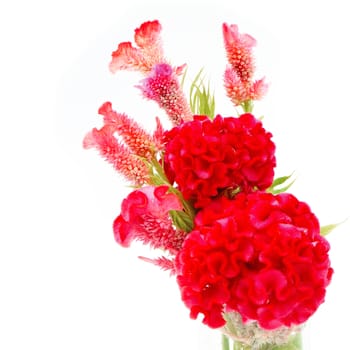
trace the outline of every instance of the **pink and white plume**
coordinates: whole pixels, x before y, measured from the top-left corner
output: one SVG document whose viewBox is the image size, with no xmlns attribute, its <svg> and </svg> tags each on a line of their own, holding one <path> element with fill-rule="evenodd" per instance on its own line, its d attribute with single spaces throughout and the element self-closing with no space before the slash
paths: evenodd
<svg viewBox="0 0 350 350">
<path fill-rule="evenodd" d="M 114 166 L 114 168 L 133 184 L 139 186 L 149 182 L 149 171 L 147 166 L 141 159 L 151 160 L 155 158 L 156 154 L 163 146 L 163 130 L 158 118 L 156 130 L 153 135 L 148 134 L 138 123 L 124 114 L 114 111 L 110 102 L 106 102 L 99 108 L 99 114 L 103 116 L 104 126 L 100 129 L 93 128 L 85 137 L 83 143 L 84 148 L 96 148 L 104 158 Z M 119 135 L 119 139 L 115 137 L 115 133 Z"/>
<path fill-rule="evenodd" d="M 184 121 L 189 121 L 193 119 L 191 111 L 182 89 L 179 83 L 177 73 L 169 64 L 162 63 L 160 64 L 156 64 L 146 78 L 141 81 L 141 85 L 139 87 L 144 97 L 151 100 L 155 101 L 161 108 L 165 110 L 173 125 L 178 125 Z"/>
<path fill-rule="evenodd" d="M 114 128 L 109 125 L 105 125 L 100 129 L 95 128 L 86 135 L 83 141 L 84 148 L 96 148 L 104 159 L 105 158 L 114 168 L 130 182 L 138 186 L 148 182 L 148 169 L 144 162 L 138 157 L 131 153 L 129 149 L 117 140 L 114 135 Z"/>
<path fill-rule="evenodd" d="M 135 29 L 134 39 L 136 44 L 138 47 L 133 47 L 131 42 L 123 42 L 119 44 L 117 49 L 112 54 L 112 59 L 109 66 L 111 72 L 114 73 L 119 70 L 134 70 L 146 73 L 150 71 L 155 64 L 166 61 L 163 54 L 163 49 L 161 39 L 160 40 L 161 24 L 156 20 L 152 21 L 148 21 L 142 24 L 139 28 Z"/>
<path fill-rule="evenodd" d="M 182 205 L 176 195 L 168 192 L 169 186 L 162 185 L 157 187 L 151 186 L 145 186 L 130 193 L 122 202 L 120 215 L 115 219 L 113 227 L 116 241 L 121 245 L 125 247 L 129 246 L 131 242 L 137 240 L 152 247 L 152 248 L 165 250 L 173 256 L 177 254 L 181 247 L 186 234 L 185 232 L 179 230 L 174 227 L 169 212 L 171 210 L 182 210 Z M 163 257 L 157 259 L 141 258 L 144 260 L 155 264 L 167 270 L 173 271 L 173 260 Z"/>
<path fill-rule="evenodd" d="M 265 94 L 268 87 L 263 78 L 259 80 L 253 81 L 253 77 L 255 70 L 254 56 L 252 52 L 253 48 L 256 44 L 256 40 L 248 34 L 243 34 L 239 33 L 238 26 L 224 23 L 223 26 L 223 31 L 224 43 L 229 64 L 226 69 L 224 75 L 224 83 L 227 95 L 236 106 L 250 100 L 260 100 Z"/>
</svg>

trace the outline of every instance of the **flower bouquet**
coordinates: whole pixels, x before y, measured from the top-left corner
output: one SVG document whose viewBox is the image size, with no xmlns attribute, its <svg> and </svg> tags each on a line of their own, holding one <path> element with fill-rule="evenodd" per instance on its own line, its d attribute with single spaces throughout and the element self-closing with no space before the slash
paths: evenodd
<svg viewBox="0 0 350 350">
<path fill-rule="evenodd" d="M 223 40 L 228 62 L 223 78 L 225 90 L 234 107 L 234 116 L 223 117 L 215 112 L 215 100 L 208 83 L 203 82 L 202 71 L 193 79 L 187 98 L 184 91 L 187 69 L 186 65 L 173 66 L 165 56 L 160 36 L 161 24 L 156 20 L 146 22 L 134 31 L 135 46 L 130 42 L 121 42 L 113 53 L 109 67 L 112 73 L 122 70 L 132 70 L 140 72 L 144 76 L 137 87 L 144 98 L 156 102 L 169 118 L 172 127 L 166 131 L 160 119 L 156 118 L 154 132 L 150 133 L 125 114 L 114 110 L 110 102 L 105 103 L 98 109 L 104 123 L 100 129 L 95 128 L 86 135 L 83 143 L 85 148 L 95 148 L 134 188 L 121 203 L 121 211 L 113 223 L 114 237 L 121 246 L 128 247 L 135 239 L 160 252 L 157 258 L 141 257 L 144 261 L 152 263 L 175 276 L 183 302 L 190 311 L 191 319 L 200 316 L 204 325 L 222 330 L 222 349 L 240 349 L 302 349 L 301 334 L 303 326 L 323 302 L 333 273 L 329 259 L 329 243 L 324 237 L 334 225 L 320 227 L 319 221 L 308 205 L 287 192 L 293 181 L 291 175 L 275 178 L 274 169 L 276 165 L 275 148 L 271 133 L 265 129 L 262 121 L 253 115 L 254 102 L 265 96 L 268 86 L 264 79 L 254 79 L 255 65 L 252 49 L 256 44 L 254 37 L 239 32 L 237 25 L 223 24 Z"/>
</svg>

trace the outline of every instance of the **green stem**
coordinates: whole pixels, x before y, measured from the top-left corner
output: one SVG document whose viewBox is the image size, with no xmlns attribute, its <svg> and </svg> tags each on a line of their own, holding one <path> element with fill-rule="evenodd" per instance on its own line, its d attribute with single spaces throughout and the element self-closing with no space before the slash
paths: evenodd
<svg viewBox="0 0 350 350">
<path fill-rule="evenodd" d="M 241 105 L 244 112 L 245 113 L 251 113 L 253 110 L 253 101 L 251 100 L 247 100 L 243 102 L 242 101 Z"/>
<path fill-rule="evenodd" d="M 222 335 L 222 350 L 229 350 L 229 340 L 227 336 L 223 334 Z"/>
</svg>

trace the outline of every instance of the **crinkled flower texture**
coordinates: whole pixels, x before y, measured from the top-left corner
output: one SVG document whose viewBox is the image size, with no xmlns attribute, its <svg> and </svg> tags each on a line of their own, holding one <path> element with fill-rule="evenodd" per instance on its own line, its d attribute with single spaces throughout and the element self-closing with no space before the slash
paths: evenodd
<svg viewBox="0 0 350 350">
<path fill-rule="evenodd" d="M 324 300 L 326 287 L 330 282 L 333 271 L 328 256 L 329 244 L 320 234 L 319 222 L 306 203 L 300 202 L 292 195 L 287 193 L 276 195 L 260 192 L 255 192 L 250 194 L 240 193 L 233 200 L 223 197 L 217 199 L 197 214 L 195 221 L 195 229 L 186 237 L 182 249 L 176 257 L 177 280 L 181 290 L 182 299 L 191 312 L 191 317 L 196 318 L 200 312 L 204 316 L 203 323 L 215 328 L 225 325 L 223 312 L 238 311 L 244 322 L 255 320 L 264 329 L 275 329 L 281 326 L 291 326 L 303 323 L 312 315 Z"/>
<path fill-rule="evenodd" d="M 276 162 L 275 155 L 275 146 L 271 139 L 272 135 L 263 128 L 262 123 L 250 114 L 244 114 L 237 118 L 216 116 L 213 121 L 204 116 L 195 116 L 193 121 L 184 123 L 178 127 L 173 128 L 167 135 L 168 142 L 165 151 L 165 168 L 169 179 L 176 182 L 185 199 L 193 201 L 196 208 L 201 208 L 210 203 L 211 199 L 227 189 L 238 190 L 248 192 L 254 189 L 264 190 L 272 184 Z"/>
<path fill-rule="evenodd" d="M 169 210 L 182 210 L 182 205 L 177 196 L 168 192 L 169 187 L 164 185 L 156 187 L 148 186 L 143 187 L 132 192 L 122 202 L 121 213 L 115 220 L 113 225 L 115 238 L 118 243 L 125 247 L 129 246 L 132 240 L 139 240 L 146 244 L 150 244 L 154 248 L 166 249 L 171 253 L 177 253 L 183 243 L 184 233 L 175 229 L 172 224 L 169 214 Z"/>
</svg>

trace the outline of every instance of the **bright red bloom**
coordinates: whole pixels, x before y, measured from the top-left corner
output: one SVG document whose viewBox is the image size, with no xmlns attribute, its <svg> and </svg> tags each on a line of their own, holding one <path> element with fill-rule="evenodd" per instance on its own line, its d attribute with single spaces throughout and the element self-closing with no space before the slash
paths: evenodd
<svg viewBox="0 0 350 350">
<path fill-rule="evenodd" d="M 172 253 L 176 253 L 181 247 L 184 237 L 184 232 L 179 231 L 174 228 L 169 213 L 170 210 L 182 210 L 182 206 L 177 196 L 168 192 L 168 186 L 160 186 L 156 187 L 150 186 L 146 186 L 131 192 L 122 202 L 121 213 L 115 220 L 113 225 L 115 238 L 118 243 L 125 247 L 129 246 L 132 240 L 138 240 L 155 248 L 165 249 Z"/>
<path fill-rule="evenodd" d="M 193 201 L 196 207 L 202 207 L 210 203 L 211 199 L 226 189 L 240 190 L 248 192 L 256 188 L 263 190 L 269 187 L 273 181 L 274 169 L 276 162 L 274 153 L 275 146 L 271 139 L 272 135 L 263 128 L 262 123 L 250 114 L 245 114 L 237 118 L 230 117 L 224 118 L 218 115 L 213 121 L 204 116 L 195 116 L 193 121 L 185 123 L 171 130 L 167 135 L 168 141 L 165 150 L 165 168 L 169 179 L 174 179 L 185 199 Z"/>
<path fill-rule="evenodd" d="M 214 328 L 223 326 L 225 322 L 222 316 L 222 312 L 237 311 L 242 317 L 243 321 L 256 320 L 262 328 L 269 329 L 300 324 L 306 321 L 317 309 L 324 300 L 326 288 L 330 282 L 333 271 L 328 256 L 329 244 L 320 234 L 319 222 L 307 204 L 299 201 L 293 195 L 285 193 L 277 195 L 261 192 L 255 192 L 249 194 L 239 193 L 233 201 L 222 196 L 197 214 L 195 221 L 195 229 L 185 239 L 182 249 L 176 257 L 177 280 L 180 287 L 183 301 L 191 309 L 191 318 L 196 318 L 200 312 L 204 315 L 204 323 Z"/>
<path fill-rule="evenodd" d="M 165 110 L 173 124 L 174 125 L 178 125 L 183 121 L 187 121 L 192 120 L 192 113 L 180 85 L 176 71 L 168 64 L 163 63 L 161 64 L 156 64 L 150 73 L 145 79 L 141 81 L 142 85 L 138 86 L 141 90 L 144 97 L 155 101 L 159 106 Z"/>
<path fill-rule="evenodd" d="M 142 24 L 139 28 L 135 29 L 135 33 L 134 38 L 138 48 L 132 46 L 131 42 L 123 42 L 119 44 L 117 50 L 112 53 L 112 60 L 109 67 L 112 73 L 114 73 L 118 70 L 137 70 L 145 73 L 149 72 L 156 63 L 166 62 L 163 56 L 163 51 L 160 37 L 161 25 L 156 19 L 155 21 L 149 21 Z"/>
</svg>

